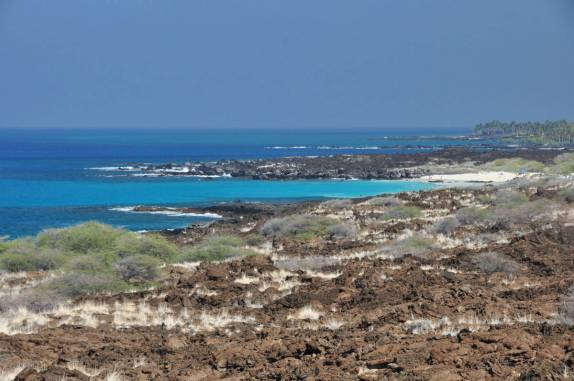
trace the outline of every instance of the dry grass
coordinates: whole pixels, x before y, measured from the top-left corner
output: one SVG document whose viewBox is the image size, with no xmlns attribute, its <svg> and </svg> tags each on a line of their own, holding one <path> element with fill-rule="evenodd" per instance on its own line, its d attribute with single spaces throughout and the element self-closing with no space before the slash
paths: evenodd
<svg viewBox="0 0 574 381">
<path fill-rule="evenodd" d="M 293 314 L 288 315 L 287 319 L 289 320 L 293 319 L 300 320 L 318 320 L 322 315 L 323 317 L 323 312 L 319 310 L 314 307 L 309 305 L 301 308 L 298 310 Z"/>
<path fill-rule="evenodd" d="M 253 323 L 256 319 L 231 314 L 226 310 L 211 312 L 202 311 L 198 312 L 192 312 L 185 309 L 177 311 L 164 304 L 154 307 L 143 301 L 137 303 L 131 302 L 116 302 L 113 306 L 88 302 L 75 305 L 67 304 L 60 305 L 53 310 L 41 312 L 34 312 L 22 307 L 12 309 L 0 315 L 0 333 L 11 335 L 32 333 L 45 326 L 56 326 L 71 324 L 95 328 L 106 321 L 105 316 L 111 316 L 113 325 L 117 328 L 162 326 L 168 329 L 178 328 L 186 332 L 194 332 L 209 331 L 233 323 Z"/>
<path fill-rule="evenodd" d="M 24 369 L 27 368 L 25 367 L 27 366 L 22 364 L 12 368 L 0 368 L 0 381 L 13 381 L 18 374 Z"/>
<path fill-rule="evenodd" d="M 493 327 L 502 326 L 510 326 L 515 324 L 546 323 L 552 322 L 550 320 L 536 319 L 531 315 L 517 315 L 513 317 L 503 314 L 493 314 L 486 317 L 480 317 L 471 313 L 459 317 L 455 319 L 451 319 L 446 316 L 438 320 L 430 319 L 412 319 L 405 322 L 405 329 L 411 334 L 417 335 L 434 334 L 445 336 L 455 336 L 461 331 L 466 329 L 471 332 L 475 332 Z"/>
</svg>

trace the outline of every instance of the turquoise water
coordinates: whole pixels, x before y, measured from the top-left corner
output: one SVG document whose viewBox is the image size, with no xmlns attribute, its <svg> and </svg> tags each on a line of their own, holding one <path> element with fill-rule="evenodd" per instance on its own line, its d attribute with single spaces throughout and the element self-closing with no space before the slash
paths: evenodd
<svg viewBox="0 0 574 381">
<path fill-rule="evenodd" d="M 241 200 L 249 202 L 270 201 L 274 202 L 347 197 L 356 197 L 432 188 L 431 184 L 412 181 L 341 181 L 337 180 L 325 181 L 266 181 L 223 179 L 212 180 L 168 179 L 170 180 L 122 182 L 0 180 L 0 187 L 5 190 L 0 195 L 0 234 L 15 237 L 34 234 L 44 227 L 63 227 L 89 220 L 96 220 L 135 230 L 154 230 L 185 227 L 192 223 L 209 220 L 211 218 L 195 215 L 134 213 L 125 208 L 138 205 L 191 206 L 213 205 L 220 202 Z"/>
<path fill-rule="evenodd" d="M 316 180 L 271 181 L 236 179 L 196 180 L 192 179 L 168 179 L 170 180 L 126 182 L 97 182 L 0 180 L 0 186 L 5 190 L 0 197 L 0 207 L 22 207 L 97 206 L 107 205 L 114 206 L 125 206 L 145 204 L 152 205 L 204 205 L 218 202 L 239 200 L 246 201 L 268 201 L 325 198 L 356 197 L 423 189 L 428 189 L 432 186 L 428 183 L 412 181 L 358 180 L 347 181 L 335 180 Z"/>
<path fill-rule="evenodd" d="M 44 228 L 66 226 L 88 220 L 96 220 L 135 230 L 153 230 L 184 227 L 195 222 L 207 220 L 207 216 L 139 213 L 130 212 L 126 207 L 141 205 L 186 206 L 202 206 L 229 201 L 285 201 L 363 196 L 431 188 L 430 184 L 411 181 L 261 181 L 234 179 L 150 178 L 129 177 L 124 173 L 97 170 L 93 168 L 120 166 L 138 162 L 154 163 L 262 158 L 286 156 L 317 156 L 321 155 L 417 152 L 439 149 L 447 146 L 470 145 L 478 142 L 454 140 L 447 137 L 416 139 L 413 135 L 427 135 L 428 131 L 406 130 L 287 130 L 275 131 L 243 130 L 239 131 L 225 130 L 219 131 L 147 129 L 89 130 L 59 129 L 0 129 L 0 235 L 15 237 L 33 234 Z M 462 135 L 463 129 L 442 132 L 449 135 Z"/>
</svg>

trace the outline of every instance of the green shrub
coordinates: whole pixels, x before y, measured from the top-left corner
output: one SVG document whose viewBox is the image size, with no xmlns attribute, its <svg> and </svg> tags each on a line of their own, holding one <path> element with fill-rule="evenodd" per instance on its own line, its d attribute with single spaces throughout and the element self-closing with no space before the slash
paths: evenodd
<svg viewBox="0 0 574 381">
<path fill-rule="evenodd" d="M 65 257 L 57 250 L 45 248 L 38 248 L 30 240 L 16 240 L 11 243 L 8 248 L 0 256 L 0 268 L 13 272 L 24 271 L 44 271 L 57 269 L 65 263 Z"/>
<path fill-rule="evenodd" d="M 85 273 L 98 274 L 105 273 L 110 271 L 110 267 L 102 255 L 84 255 L 72 259 L 67 263 L 65 267 L 65 271 L 72 272 L 81 273 Z"/>
<path fill-rule="evenodd" d="M 245 247 L 246 245 L 244 241 L 237 237 L 231 236 L 214 236 L 207 239 L 199 245 L 189 248 L 178 258 L 178 262 L 209 261 L 219 261 L 231 258 L 248 256 L 253 255 L 257 255 L 258 253 Z"/>
<path fill-rule="evenodd" d="M 29 257 L 17 254 L 4 254 L 1 258 L 0 263 L 1 267 L 6 270 L 11 272 L 28 271 L 36 271 L 36 266 L 33 260 Z"/>
<path fill-rule="evenodd" d="M 285 217 L 269 219 L 261 228 L 261 233 L 266 236 L 272 236 L 276 237 L 285 236 L 292 237 L 298 239 L 309 239 L 326 235 L 329 228 L 337 224 L 337 220 L 322 216 L 305 214 L 303 215 L 290 215 Z"/>
<path fill-rule="evenodd" d="M 121 260 L 114 264 L 114 269 L 123 280 L 130 283 L 141 283 L 153 281 L 159 278 L 161 261 L 157 258 L 144 255 L 136 255 L 121 259 Z"/>
<path fill-rule="evenodd" d="M 158 258 L 166 262 L 170 262 L 177 257 L 179 251 L 177 246 L 171 243 L 161 236 L 142 235 L 138 235 L 134 233 L 128 233 L 117 238 L 113 248 L 120 258 L 136 255 L 143 255 Z"/>
<path fill-rule="evenodd" d="M 574 153 L 568 153 L 557 156 L 554 161 L 555 163 L 550 169 L 551 172 L 563 174 L 569 174 L 574 173 Z"/>
<path fill-rule="evenodd" d="M 114 228 L 111 226 L 94 222 L 89 222 L 67 228 L 57 229 L 46 229 L 37 236 L 37 244 L 41 247 L 48 247 L 66 252 L 85 253 L 92 251 L 103 251 L 112 249 L 116 239 L 120 236 L 129 233 L 124 230 Z"/>
</svg>

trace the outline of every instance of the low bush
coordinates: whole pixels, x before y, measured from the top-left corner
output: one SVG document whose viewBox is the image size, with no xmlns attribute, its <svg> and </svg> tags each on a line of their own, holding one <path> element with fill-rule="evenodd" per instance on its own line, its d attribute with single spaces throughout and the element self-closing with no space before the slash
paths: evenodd
<svg viewBox="0 0 574 381">
<path fill-rule="evenodd" d="M 273 218 L 267 221 L 261 228 L 261 233 L 266 236 L 280 237 L 281 236 L 287 236 L 300 239 L 309 239 L 319 236 L 323 236 L 327 234 L 329 228 L 337 224 L 337 221 L 328 217 L 304 214 L 306 215 L 294 215 L 278 218 Z"/>
<path fill-rule="evenodd" d="M 558 196 L 560 200 L 569 203 L 574 203 L 574 187 L 572 186 L 571 186 L 566 188 L 559 191 Z M 0 244 L 1 246 L 1 241 Z"/>
<path fill-rule="evenodd" d="M 62 276 L 46 283 L 44 287 L 68 298 L 74 298 L 85 295 L 109 292 L 119 292 L 128 289 L 129 285 L 117 278 L 112 274 L 105 273 L 101 274 L 75 273 L 67 273 Z"/>
<path fill-rule="evenodd" d="M 51 290 L 46 287 L 34 287 L 24 289 L 20 292 L 12 295 L 7 295 L 0 298 L 0 313 L 9 311 L 10 310 L 16 310 L 20 308 L 24 308 L 29 311 L 36 313 L 51 311 L 58 307 L 65 299 L 53 290 Z"/>
<path fill-rule="evenodd" d="M 542 216 L 557 209 L 557 205 L 549 200 L 540 199 L 532 202 L 526 202 L 518 204 L 512 204 L 510 203 L 503 207 L 502 206 L 491 209 L 488 218 L 492 225 L 505 226 L 509 229 L 512 224 L 530 224 L 537 220 Z"/>
<path fill-rule="evenodd" d="M 47 229 L 34 238 L 22 239 L 4 242 L 6 247 L 0 254 L 0 268 L 11 272 L 61 270 L 57 277 L 36 287 L 38 292 L 41 290 L 68 298 L 93 293 L 122 291 L 132 284 L 141 285 L 159 278 L 161 263 L 172 262 L 180 253 L 179 248 L 160 236 L 143 236 L 135 233 L 92 222 L 63 229 Z"/>
<path fill-rule="evenodd" d="M 416 207 L 398 205 L 400 206 L 395 206 L 390 209 L 383 214 L 383 220 L 404 219 L 409 219 L 421 217 L 422 215 L 420 208 Z"/>
<path fill-rule="evenodd" d="M 159 278 L 161 261 L 157 258 L 145 255 L 136 255 L 134 256 L 126 257 L 114 264 L 114 269 L 124 281 L 131 283 L 143 283 L 153 281 Z"/>
<path fill-rule="evenodd" d="M 568 324 L 574 324 L 574 288 L 572 288 L 567 295 L 563 298 L 561 308 L 560 306 L 560 311 L 563 317 L 565 317 Z"/>
<path fill-rule="evenodd" d="M 516 262 L 500 254 L 492 252 L 487 252 L 478 255 L 474 260 L 477 266 L 483 271 L 487 273 L 492 273 L 501 272 L 509 274 L 514 274 L 520 271 L 520 265 Z"/>
<path fill-rule="evenodd" d="M 66 260 L 63 254 L 57 250 L 46 248 L 37 248 L 34 243 L 28 240 L 16 240 L 11 243 L 8 248 L 0 256 L 0 268 L 4 269 L 11 272 L 26 271 L 44 271 L 57 269 L 63 265 Z"/>
<path fill-rule="evenodd" d="M 455 214 L 455 216 L 460 223 L 464 225 L 472 225 L 486 222 L 488 218 L 489 213 L 487 209 L 480 208 L 474 207 L 467 207 L 458 210 Z"/>
<path fill-rule="evenodd" d="M 179 248 L 161 236 L 143 235 L 97 223 L 91 222 L 62 229 L 46 229 L 33 238 L 2 242 L 3 249 L 0 255 L 0 267 L 9 271 L 53 270 L 64 266 L 68 270 L 74 270 L 74 266 L 96 266 L 96 262 L 110 266 L 122 258 L 137 255 L 143 255 L 157 258 L 165 262 L 172 262 L 179 254 Z M 88 259 L 87 257 L 96 257 L 98 261 Z"/>
<path fill-rule="evenodd" d="M 110 266 L 101 255 L 84 255 L 72 259 L 65 265 L 65 270 L 71 272 L 90 273 L 95 274 L 102 273 L 110 271 Z"/>
<path fill-rule="evenodd" d="M 245 242 L 239 238 L 234 236 L 213 236 L 206 239 L 205 241 L 198 245 L 187 249 L 178 257 L 178 262 L 212 261 L 219 261 L 236 257 L 241 257 L 253 255 L 257 255 L 258 253 L 247 248 Z"/>
<path fill-rule="evenodd" d="M 423 256 L 429 253 L 437 247 L 435 242 L 432 239 L 415 232 L 412 236 L 398 240 L 394 240 L 381 246 L 380 249 L 380 253 L 386 256 L 389 256 L 393 258 L 399 258 L 408 255 L 419 256 Z"/>
<path fill-rule="evenodd" d="M 555 163 L 550 169 L 551 172 L 563 174 L 570 174 L 574 173 L 574 153 L 568 153 L 557 156 L 554 161 Z"/>
<path fill-rule="evenodd" d="M 139 235 L 132 233 L 119 236 L 114 243 L 113 249 L 118 255 L 121 258 L 137 255 L 143 255 L 158 258 L 167 262 L 172 261 L 179 254 L 177 246 L 169 242 L 163 237 L 155 235 Z"/>
<path fill-rule="evenodd" d="M 357 237 L 359 232 L 357 225 L 349 222 L 343 222 L 332 226 L 327 229 L 328 234 L 333 238 L 337 240 L 348 239 L 353 239 Z"/>
<path fill-rule="evenodd" d="M 38 234 L 36 241 L 38 246 L 56 249 L 66 252 L 87 253 L 91 251 L 98 251 L 111 250 L 117 237 L 126 234 L 133 234 L 121 229 L 117 229 L 111 226 L 94 222 L 89 222 L 67 228 L 57 229 L 48 229 Z"/>
<path fill-rule="evenodd" d="M 495 206 L 510 207 L 515 207 L 520 205 L 529 201 L 528 197 L 524 194 L 520 192 L 515 190 L 506 189 L 502 189 L 498 191 L 493 195 L 493 201 L 492 201 Z"/>
<path fill-rule="evenodd" d="M 461 225 L 460 221 L 456 217 L 450 216 L 437 221 L 433 224 L 431 228 L 432 232 L 440 234 L 448 234 L 455 230 L 455 229 Z"/>
</svg>

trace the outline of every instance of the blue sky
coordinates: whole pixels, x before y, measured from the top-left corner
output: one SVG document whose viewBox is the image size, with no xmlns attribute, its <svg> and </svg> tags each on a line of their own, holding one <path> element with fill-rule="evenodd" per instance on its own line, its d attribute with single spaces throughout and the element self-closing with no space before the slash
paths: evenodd
<svg viewBox="0 0 574 381">
<path fill-rule="evenodd" d="M 0 0 L 0 126 L 125 127 L 281 128 L 286 127 L 446 127 L 467 126 L 490 119 L 517 120 L 574 119 L 574 0 L 565 0 L 122 0 Z"/>
</svg>

